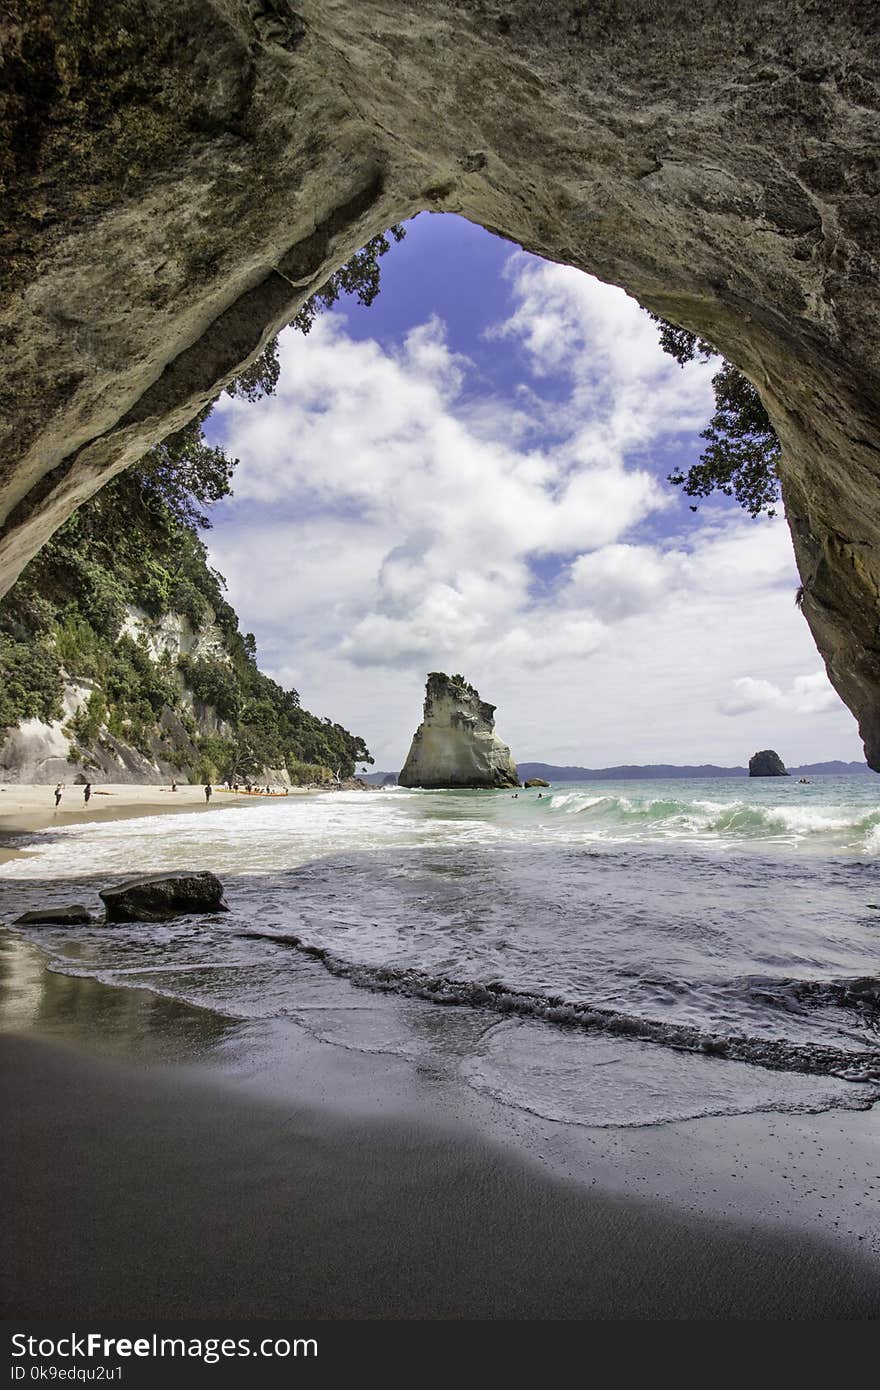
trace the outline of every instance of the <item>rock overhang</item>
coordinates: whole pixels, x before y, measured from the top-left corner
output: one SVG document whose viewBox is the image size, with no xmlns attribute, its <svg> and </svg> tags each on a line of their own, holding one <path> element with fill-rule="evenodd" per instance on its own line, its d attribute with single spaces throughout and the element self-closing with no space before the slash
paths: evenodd
<svg viewBox="0 0 880 1390">
<path fill-rule="evenodd" d="M 858 718 L 870 765 L 880 769 L 880 236 L 875 204 L 880 181 L 880 48 L 871 7 L 820 0 L 806 13 L 793 1 L 677 10 L 633 0 L 623 23 L 617 7 L 509 0 L 503 9 L 432 0 L 401 10 L 380 0 L 307 0 L 256 7 L 251 0 L 108 0 L 98 8 L 32 12 L 7 24 L 8 130 L 4 174 L 10 190 L 2 236 L 8 278 L 0 318 L 5 353 L 0 382 L 6 428 L 0 472 L 0 587 L 4 589 L 70 511 L 164 435 L 186 422 L 289 319 L 309 293 L 370 236 L 420 209 L 456 211 L 542 255 L 622 285 L 645 305 L 711 339 L 759 387 L 783 446 L 781 486 L 804 590 L 803 609 L 835 687 Z"/>
</svg>

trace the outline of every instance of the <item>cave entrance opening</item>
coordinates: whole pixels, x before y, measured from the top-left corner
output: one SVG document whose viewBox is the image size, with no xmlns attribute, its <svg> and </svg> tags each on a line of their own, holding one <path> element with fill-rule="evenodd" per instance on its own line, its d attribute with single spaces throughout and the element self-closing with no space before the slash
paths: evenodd
<svg viewBox="0 0 880 1390">
<path fill-rule="evenodd" d="M 718 361 L 679 364 L 659 346 L 657 324 L 623 291 L 564 265 L 543 261 L 458 216 L 423 214 L 407 223 L 407 236 L 382 260 L 382 291 L 367 311 L 348 298 L 318 317 L 307 337 L 290 329 L 280 339 L 281 376 L 273 393 L 257 403 L 224 399 L 209 424 L 209 437 L 239 459 L 232 500 L 217 507 L 208 547 L 274 673 L 318 691 L 312 701 L 356 727 L 361 704 L 398 711 L 405 740 L 427 670 L 461 671 L 490 693 L 517 757 L 600 766 L 638 762 L 744 765 L 755 748 L 780 745 L 788 762 L 809 762 L 814 751 L 856 758 L 860 752 L 850 716 L 831 689 L 795 601 L 799 579 L 783 518 L 750 517 L 721 492 L 695 504 L 667 479 L 699 459 Z M 406 748 L 379 758 L 393 770 Z"/>
</svg>

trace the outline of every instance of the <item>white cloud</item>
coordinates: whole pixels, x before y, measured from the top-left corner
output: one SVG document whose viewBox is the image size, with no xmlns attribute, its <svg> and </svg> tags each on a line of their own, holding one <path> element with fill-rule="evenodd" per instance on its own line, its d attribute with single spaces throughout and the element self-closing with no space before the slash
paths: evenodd
<svg viewBox="0 0 880 1390">
<path fill-rule="evenodd" d="M 566 376 L 572 387 L 565 409 L 553 408 L 554 420 L 572 430 L 571 448 L 604 467 L 610 457 L 621 461 L 628 453 L 656 442 L 661 436 L 700 429 L 710 414 L 713 401 L 710 379 L 718 365 L 691 362 L 683 368 L 659 349 L 656 327 L 633 299 L 620 290 L 575 270 L 520 255 L 508 264 L 518 305 L 509 319 L 492 331 L 497 336 L 517 339 L 528 353 L 533 371 L 540 376 Z"/>
<path fill-rule="evenodd" d="M 308 337 L 284 334 L 279 393 L 252 406 L 226 398 L 218 412 L 230 452 L 242 459 L 235 480 L 236 501 L 207 539 L 245 626 L 257 632 L 263 664 L 278 679 L 299 689 L 305 704 L 363 734 L 383 768 L 399 767 L 419 715 L 426 671 L 462 670 L 499 709 L 499 730 L 519 757 L 600 765 L 626 761 L 743 762 L 757 746 L 776 746 L 789 763 L 825 756 L 860 756 L 853 720 L 816 669 L 816 651 L 793 601 L 797 579 L 786 527 L 708 507 L 680 535 L 659 535 L 674 498 L 652 453 L 671 439 L 701 426 L 710 410 L 709 366 L 681 368 L 658 350 L 655 327 L 624 293 L 574 271 L 515 256 L 510 271 L 514 311 L 491 335 L 524 378 L 505 395 L 472 394 L 479 367 L 449 347 L 441 320 L 431 318 L 394 347 L 350 338 L 341 315 L 323 316 Z"/>
<path fill-rule="evenodd" d="M 737 678 L 733 683 L 733 693 L 718 703 L 719 712 L 729 716 L 737 716 L 763 710 L 779 710 L 798 715 L 811 715 L 835 708 L 839 700 L 824 671 L 820 670 L 811 674 L 796 676 L 788 689 L 783 689 L 769 680 L 747 676 Z"/>
<path fill-rule="evenodd" d="M 686 553 L 675 549 L 662 550 L 657 546 L 629 544 L 613 544 L 578 557 L 570 567 L 570 581 L 562 596 L 569 604 L 588 607 L 596 614 L 610 621 L 646 612 L 657 605 L 669 600 L 670 595 L 686 583 L 693 564 Z"/>
</svg>

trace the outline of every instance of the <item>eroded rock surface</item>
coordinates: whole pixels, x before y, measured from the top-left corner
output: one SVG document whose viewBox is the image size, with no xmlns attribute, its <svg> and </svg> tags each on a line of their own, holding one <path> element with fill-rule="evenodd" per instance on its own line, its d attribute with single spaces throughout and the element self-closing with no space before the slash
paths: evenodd
<svg viewBox="0 0 880 1390">
<path fill-rule="evenodd" d="M 670 5 L 643 0 L 585 5 L 566 0 L 220 0 L 106 0 L 100 5 L 28 6 L 13 0 L 2 20 L 5 95 L 0 260 L 6 269 L 0 324 L 5 359 L 0 380 L 0 593 L 71 510 L 209 400 L 326 277 L 373 234 L 422 208 L 458 212 L 550 259 L 571 263 L 625 287 L 645 305 L 710 338 L 759 387 L 783 444 L 782 486 L 804 590 L 803 608 L 835 686 L 859 718 L 869 763 L 880 770 L 880 269 L 880 62 L 875 8 L 861 0 Z"/>
<path fill-rule="evenodd" d="M 408 756 L 398 779 L 400 786 L 433 789 L 457 788 L 486 789 L 519 786 L 518 774 L 509 749 L 495 734 L 494 706 L 482 701 L 476 689 L 461 678 L 434 672 L 428 675 L 422 722 L 414 735 Z"/>
</svg>

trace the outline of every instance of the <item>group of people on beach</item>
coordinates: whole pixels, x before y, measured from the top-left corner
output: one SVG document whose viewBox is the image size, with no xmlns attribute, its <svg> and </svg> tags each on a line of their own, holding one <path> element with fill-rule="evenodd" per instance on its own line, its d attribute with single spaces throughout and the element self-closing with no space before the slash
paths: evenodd
<svg viewBox="0 0 880 1390">
<path fill-rule="evenodd" d="M 247 783 L 242 785 L 235 781 L 231 786 L 227 779 L 223 784 L 223 791 L 244 792 L 251 795 L 289 795 L 287 787 L 279 791 L 268 785 L 264 787 Z M 59 781 L 54 790 L 54 797 L 56 810 L 60 805 L 66 787 L 65 783 Z M 92 782 L 86 782 L 83 787 L 83 800 L 87 807 L 92 795 Z M 210 803 L 214 789 L 212 784 L 208 781 L 203 787 L 206 803 Z M 171 792 L 177 792 L 178 784 L 175 778 L 171 783 L 170 788 Z"/>
<path fill-rule="evenodd" d="M 66 787 L 66 783 L 60 782 L 56 785 L 54 793 L 55 803 L 56 810 L 59 806 Z M 88 805 L 92 792 L 92 784 L 88 781 L 83 787 L 83 795 L 84 803 Z"/>
<path fill-rule="evenodd" d="M 268 784 L 264 787 L 255 785 L 249 782 L 242 784 L 225 780 L 222 786 L 222 790 L 227 792 L 244 793 L 251 795 L 262 795 L 285 796 L 289 795 L 288 788 L 283 788 L 280 792 Z M 210 781 L 203 785 L 203 789 L 206 803 L 210 803 L 215 789 Z M 171 791 L 176 792 L 178 788 L 176 780 L 171 783 Z"/>
<path fill-rule="evenodd" d="M 284 788 L 280 791 L 268 784 L 265 787 L 247 782 L 243 784 L 234 781 L 231 785 L 226 780 L 223 785 L 223 790 L 254 795 L 288 795 L 288 789 Z"/>
</svg>

